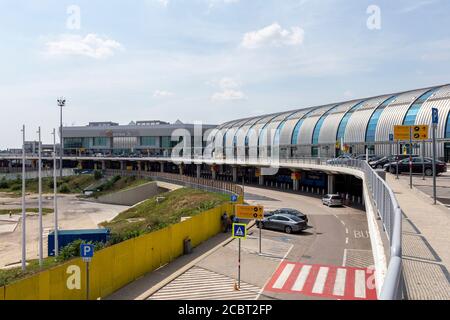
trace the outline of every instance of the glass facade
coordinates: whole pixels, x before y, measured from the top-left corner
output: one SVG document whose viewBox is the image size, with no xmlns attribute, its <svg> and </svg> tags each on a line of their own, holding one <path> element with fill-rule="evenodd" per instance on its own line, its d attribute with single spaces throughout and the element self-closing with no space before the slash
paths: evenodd
<svg viewBox="0 0 450 320">
<path fill-rule="evenodd" d="M 95 147 L 106 147 L 108 146 L 109 138 L 105 137 L 94 137 L 93 140 L 92 145 Z"/>
<path fill-rule="evenodd" d="M 324 114 L 322 116 L 316 125 L 313 133 L 312 144 L 316 145 L 320 143 L 319 142 L 320 131 L 322 127 L 325 120 L 329 114 L 339 106 L 340 105 L 337 105 L 335 106 L 329 110 Z"/>
<path fill-rule="evenodd" d="M 435 88 L 428 91 L 419 97 L 412 105 L 409 109 L 403 121 L 404 126 L 405 125 L 415 125 L 416 118 L 419 111 L 423 104 L 424 103 L 425 103 L 427 99 L 431 97 L 439 88 Z"/>
<path fill-rule="evenodd" d="M 84 144 L 84 138 L 64 138 L 64 148 L 67 149 L 76 149 L 83 148 Z"/>
<path fill-rule="evenodd" d="M 380 117 L 383 112 L 388 105 L 394 102 L 397 97 L 398 96 L 392 96 L 386 100 L 379 106 L 378 107 L 372 115 L 368 124 L 366 131 L 366 137 L 365 141 L 368 142 L 375 142 L 375 138 L 377 125 Z"/>
<path fill-rule="evenodd" d="M 291 139 L 291 143 L 292 145 L 296 145 L 298 140 L 300 130 L 302 125 L 304 121 L 304 118 L 303 118 L 299 120 L 299 121 L 296 125 L 293 132 Z"/>
<path fill-rule="evenodd" d="M 157 145 L 157 137 L 140 137 L 141 141 L 140 145 L 143 146 L 147 146 L 156 147 Z"/>
<path fill-rule="evenodd" d="M 341 122 L 339 125 L 338 131 L 337 134 L 336 141 L 341 141 L 342 138 L 344 138 L 345 132 L 348 122 L 351 117 L 353 113 L 363 106 L 365 100 L 360 102 L 350 109 L 345 115 L 341 121 Z"/>
<path fill-rule="evenodd" d="M 113 140 L 113 147 L 116 149 L 133 149 L 137 147 L 138 145 L 138 138 L 136 137 L 114 137 Z"/>
</svg>

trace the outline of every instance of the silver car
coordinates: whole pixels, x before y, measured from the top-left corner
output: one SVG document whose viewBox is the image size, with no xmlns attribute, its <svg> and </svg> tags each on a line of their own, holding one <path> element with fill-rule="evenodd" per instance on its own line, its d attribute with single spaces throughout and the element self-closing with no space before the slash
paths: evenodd
<svg viewBox="0 0 450 320">
<path fill-rule="evenodd" d="M 323 205 L 327 205 L 328 207 L 335 206 L 342 206 L 343 204 L 343 198 L 338 194 L 328 194 L 322 198 L 322 201 Z"/>
<path fill-rule="evenodd" d="M 257 224 L 258 228 L 263 228 L 275 230 L 282 231 L 289 234 L 293 232 L 299 232 L 304 230 L 308 228 L 306 221 L 296 216 L 280 214 L 276 214 L 265 218 L 261 221 L 258 221 Z"/>
</svg>

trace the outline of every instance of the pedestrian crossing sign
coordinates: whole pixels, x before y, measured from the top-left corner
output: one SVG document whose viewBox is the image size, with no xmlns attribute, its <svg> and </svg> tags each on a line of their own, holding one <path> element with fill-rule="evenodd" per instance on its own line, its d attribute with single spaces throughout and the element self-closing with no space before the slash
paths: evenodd
<svg viewBox="0 0 450 320">
<path fill-rule="evenodd" d="M 233 235 L 232 233 L 233 238 L 238 239 L 246 239 L 247 237 L 247 233 L 246 224 L 242 224 L 234 223 L 233 226 L 232 231 L 233 229 Z"/>
</svg>

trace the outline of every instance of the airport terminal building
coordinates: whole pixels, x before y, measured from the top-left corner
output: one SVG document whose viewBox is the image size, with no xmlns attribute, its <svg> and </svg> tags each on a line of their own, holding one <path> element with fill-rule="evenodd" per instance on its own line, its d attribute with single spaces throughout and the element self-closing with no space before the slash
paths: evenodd
<svg viewBox="0 0 450 320">
<path fill-rule="evenodd" d="M 439 109 L 439 123 L 437 129 L 437 152 L 439 159 L 450 161 L 450 128 L 449 124 L 450 98 L 450 85 L 432 87 L 325 105 L 230 121 L 219 126 L 214 137 L 214 157 L 221 159 L 236 159 L 241 160 L 270 157 L 274 151 L 273 145 L 279 146 L 278 152 L 281 159 L 287 159 L 301 157 L 334 157 L 342 153 L 363 154 L 368 147 L 370 154 L 387 155 L 394 153 L 410 152 L 409 141 L 394 142 L 389 139 L 395 125 L 430 125 L 429 137 L 431 138 L 432 108 Z M 431 140 L 425 142 L 414 142 L 412 146 L 414 154 L 422 155 L 422 149 L 427 157 L 432 155 Z"/>
<path fill-rule="evenodd" d="M 162 156 L 169 156 L 172 149 L 175 145 L 179 144 L 183 136 L 189 136 L 194 137 L 194 124 L 185 124 L 180 121 L 171 124 L 167 122 L 153 120 L 151 121 L 142 121 L 132 122 L 127 125 L 122 125 L 112 122 L 91 122 L 87 126 L 67 127 L 63 127 L 63 136 L 64 154 L 68 155 L 93 156 L 91 155 L 114 156 L 145 156 L 149 157 Z M 215 128 L 215 125 L 202 125 L 202 134 Z M 183 133 L 178 141 L 172 141 L 172 135 L 177 132 Z"/>
</svg>

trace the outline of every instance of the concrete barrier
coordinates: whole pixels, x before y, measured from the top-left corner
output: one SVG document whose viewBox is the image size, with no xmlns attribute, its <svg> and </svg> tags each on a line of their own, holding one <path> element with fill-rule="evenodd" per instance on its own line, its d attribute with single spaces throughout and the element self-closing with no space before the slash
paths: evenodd
<svg viewBox="0 0 450 320">
<path fill-rule="evenodd" d="M 154 196 L 166 191 L 165 189 L 158 187 L 157 182 L 151 182 L 136 187 L 105 195 L 98 198 L 98 201 L 102 203 L 118 205 L 132 206 L 138 203 L 148 199 Z"/>
</svg>

